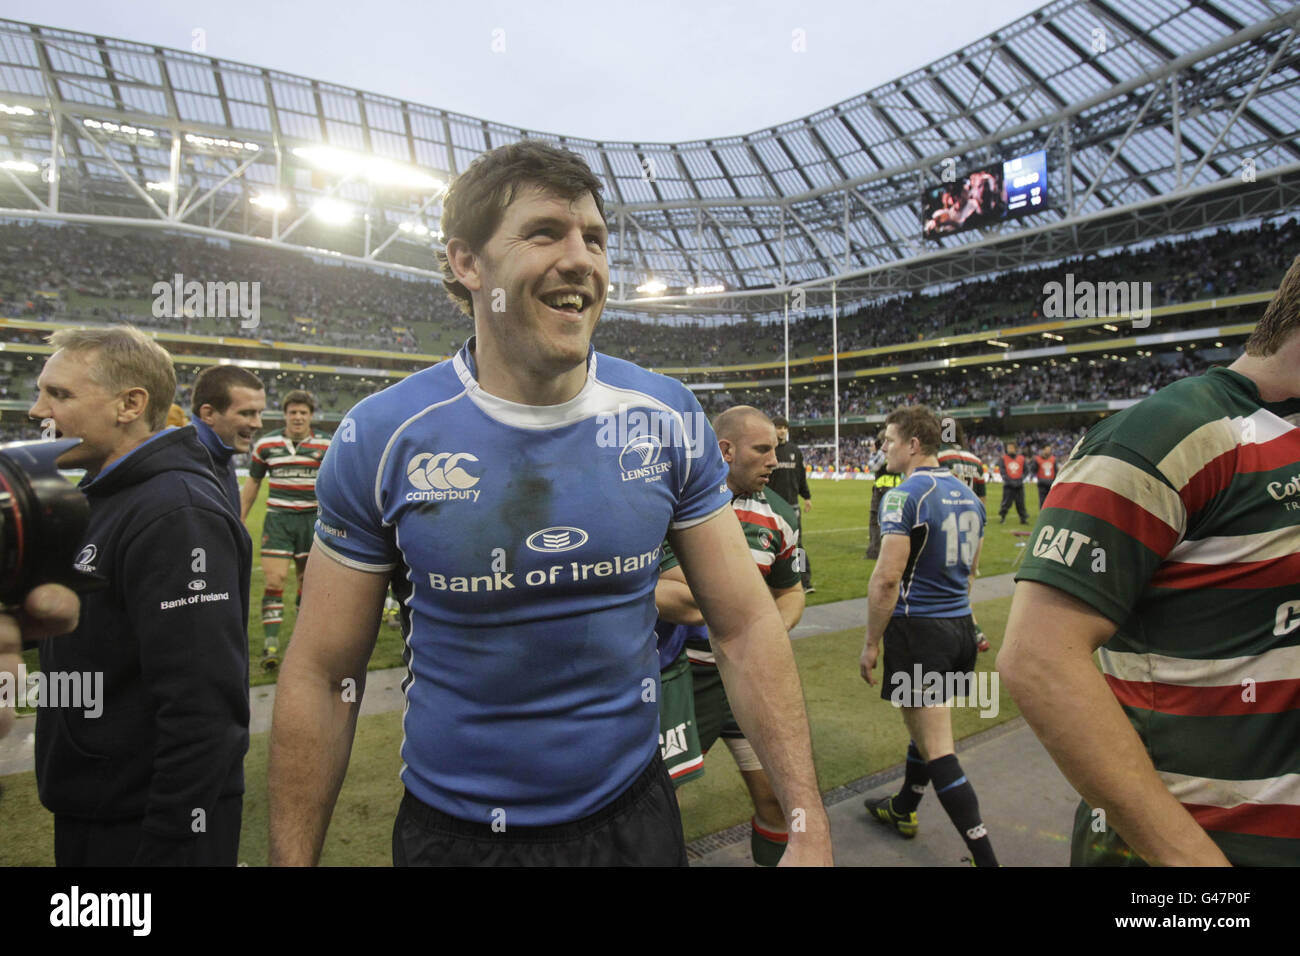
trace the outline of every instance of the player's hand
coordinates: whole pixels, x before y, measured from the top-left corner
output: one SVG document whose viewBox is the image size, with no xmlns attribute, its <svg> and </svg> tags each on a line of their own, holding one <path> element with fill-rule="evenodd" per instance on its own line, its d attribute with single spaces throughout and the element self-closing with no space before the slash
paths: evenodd
<svg viewBox="0 0 1300 956">
<path fill-rule="evenodd" d="M 812 504 L 811 500 L 805 500 L 804 505 L 804 512 L 807 513 L 812 510 Z"/>
<path fill-rule="evenodd" d="M 823 812 L 822 827 L 816 836 L 810 833 L 791 834 L 787 847 L 779 862 L 778 867 L 793 867 L 834 866 L 828 823 Z"/>
<path fill-rule="evenodd" d="M 870 641 L 866 641 L 859 663 L 861 677 L 871 686 L 875 686 L 876 682 L 873 673 L 879 654 L 879 645 L 872 645 Z"/>
<path fill-rule="evenodd" d="M 0 614 L 0 653 L 9 650 L 15 652 L 19 651 L 22 638 L 33 639 L 64 634 L 75 629 L 79 620 L 80 602 L 77 594 L 65 586 L 54 584 L 46 584 L 32 590 L 27 596 L 21 609 L 12 614 Z"/>
<path fill-rule="evenodd" d="M 24 637 L 34 638 L 58 635 L 73 630 L 77 625 L 80 607 L 78 596 L 69 589 L 60 585 L 43 585 L 29 593 L 22 608 L 11 614 L 0 614 L 0 674 L 16 675 L 21 667 L 21 642 Z M 8 732 L 14 720 L 14 712 L 0 707 L 0 738 Z"/>
</svg>

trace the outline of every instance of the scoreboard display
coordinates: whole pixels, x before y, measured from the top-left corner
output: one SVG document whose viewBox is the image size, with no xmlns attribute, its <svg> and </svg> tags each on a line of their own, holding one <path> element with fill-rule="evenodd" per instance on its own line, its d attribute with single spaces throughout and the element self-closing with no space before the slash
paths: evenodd
<svg viewBox="0 0 1300 956">
<path fill-rule="evenodd" d="M 1045 209 L 1047 198 L 1047 176 L 1046 151 L 1039 151 L 973 170 L 963 178 L 928 189 L 923 196 L 921 213 L 924 237 L 933 239 L 1027 215 Z"/>
</svg>

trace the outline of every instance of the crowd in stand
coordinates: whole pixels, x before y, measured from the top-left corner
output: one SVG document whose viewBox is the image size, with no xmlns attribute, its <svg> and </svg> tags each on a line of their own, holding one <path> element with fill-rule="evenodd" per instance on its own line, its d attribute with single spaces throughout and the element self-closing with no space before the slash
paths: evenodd
<svg viewBox="0 0 1300 956">
<path fill-rule="evenodd" d="M 154 328 L 213 333 L 212 324 L 196 317 L 154 318 L 152 286 L 181 274 L 186 281 L 259 282 L 261 317 L 257 329 L 242 330 L 239 317 L 225 318 L 217 333 L 283 341 L 408 352 L 439 353 L 457 345 L 471 332 L 471 323 L 449 300 L 440 283 L 308 258 L 293 252 L 180 236 L 13 223 L 0 225 L 0 314 L 109 322 L 125 320 Z M 1003 329 L 1042 320 L 1046 284 L 1073 273 L 1077 282 L 1153 281 L 1154 306 L 1271 287 L 1300 249 L 1300 218 L 1154 245 L 1146 249 L 1073 260 L 1048 268 L 1022 270 L 937 291 L 846 307 L 837 319 L 840 351 L 912 342 L 936 335 Z M 595 347 L 645 366 L 701 366 L 729 360 L 775 361 L 783 355 L 782 327 L 753 321 L 736 325 L 666 325 L 610 316 L 596 328 Z M 820 315 L 794 318 L 790 326 L 792 352 L 830 352 L 831 319 Z M 70 292 L 108 302 L 81 311 L 69 305 Z M 929 353 L 913 352 L 908 358 L 923 360 Z"/>
<path fill-rule="evenodd" d="M 260 282 L 261 321 L 257 330 L 240 331 L 238 317 L 229 318 L 223 334 L 363 349 L 427 352 L 453 347 L 470 332 L 471 324 L 446 297 L 441 284 L 312 260 L 291 252 L 149 233 L 10 223 L 0 225 L 0 316 L 99 322 L 129 321 L 145 327 L 212 334 L 211 322 L 197 318 L 154 318 L 149 307 L 153 284 L 182 274 L 185 281 Z M 1077 281 L 1153 281 L 1155 305 L 1270 288 L 1300 249 L 1300 219 L 1154 245 L 1146 249 L 974 281 L 934 294 L 904 296 L 844 310 L 838 322 L 842 350 L 911 342 L 940 333 L 1000 329 L 1040 320 L 1045 285 L 1072 271 Z M 839 402 L 840 417 L 883 414 L 900 404 L 921 403 L 943 410 L 994 402 L 1002 406 L 1141 398 L 1184 376 L 1202 373 L 1209 363 L 1199 353 L 1189 351 L 1123 360 L 1082 356 L 1078 360 L 930 374 L 842 379 Z M 725 352 L 760 361 L 780 358 L 782 333 L 780 325 L 679 326 L 608 317 L 596 328 L 596 348 L 646 366 L 717 365 Z M 290 388 L 304 387 L 316 393 L 322 413 L 341 413 L 379 384 L 308 374 L 264 375 L 271 409 Z M 699 392 L 707 412 L 742 402 L 784 414 L 780 388 Z M 833 405 L 828 383 L 794 389 L 788 416 L 794 420 L 831 418 Z M 16 361 L 0 372 L 0 399 L 29 401 L 40 363 Z M 830 350 L 830 318 L 806 317 L 790 323 L 792 349 Z M 841 463 L 863 468 L 870 453 L 870 438 L 852 437 L 841 441 Z M 42 343 L 44 332 L 5 329 L 3 340 L 21 345 Z M 33 425 L 0 427 L 6 441 L 38 437 Z M 833 448 L 812 447 L 806 459 L 811 466 L 833 461 Z M 83 316 L 70 306 L 72 292 L 99 302 Z M 946 354 L 938 348 L 908 353 L 907 362 Z M 176 400 L 187 410 L 189 382 L 183 382 Z M 996 459 L 990 446 L 980 457 Z"/>
<path fill-rule="evenodd" d="M 1105 358 L 1072 362 L 1016 368 L 971 369 L 969 373 L 928 374 L 925 380 L 902 387 L 884 377 L 851 379 L 840 383 L 839 418 L 886 413 L 901 404 L 926 404 L 937 408 L 952 409 L 993 402 L 1003 406 L 1143 398 L 1187 375 L 1200 374 L 1210 364 L 1193 351 L 1145 357 L 1128 356 L 1126 361 Z M 711 414 L 733 404 L 750 404 L 777 412 L 782 400 L 780 388 L 758 390 L 705 391 L 698 394 L 702 405 Z M 814 387 L 792 388 L 789 418 L 793 420 L 832 419 L 835 404 L 829 383 Z"/>
<path fill-rule="evenodd" d="M 314 261 L 291 251 L 257 248 L 239 243 L 216 243 L 195 238 L 111 231 L 72 226 L 6 224 L 0 227 L 0 312 L 7 317 L 31 316 L 108 322 L 129 321 L 142 327 L 184 332 L 212 331 L 198 316 L 184 314 L 183 303 L 171 303 L 176 318 L 153 317 L 154 284 L 182 276 L 184 282 L 257 282 L 260 311 L 257 327 L 244 329 L 241 316 L 226 316 L 216 334 L 284 341 L 417 353 L 436 344 L 419 340 L 417 329 L 468 335 L 469 321 L 449 301 L 440 284 L 362 268 Z M 67 306 L 67 292 L 110 301 L 90 308 L 85 315 Z"/>
</svg>

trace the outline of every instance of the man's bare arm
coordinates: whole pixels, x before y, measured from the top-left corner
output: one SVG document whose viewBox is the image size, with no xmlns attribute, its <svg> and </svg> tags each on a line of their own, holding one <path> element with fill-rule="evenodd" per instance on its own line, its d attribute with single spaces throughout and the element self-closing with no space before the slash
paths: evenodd
<svg viewBox="0 0 1300 956">
<path fill-rule="evenodd" d="M 787 633 L 798 625 L 806 606 L 806 596 L 801 584 L 797 584 L 789 588 L 781 589 L 769 588 Z"/>
<path fill-rule="evenodd" d="M 250 476 L 245 481 L 240 490 L 241 516 L 241 522 L 246 522 L 248 514 L 260 491 L 261 479 L 255 479 Z"/>
<path fill-rule="evenodd" d="M 675 624 L 688 625 L 704 625 L 704 619 L 692 595 L 680 566 L 676 566 L 662 573 L 656 586 L 655 597 L 657 610 L 660 617 Z"/>
<path fill-rule="evenodd" d="M 1105 810 L 1107 827 L 1113 827 L 1139 856 L 1155 865 L 1228 865 L 1225 856 L 1161 781 L 1143 744 L 1093 661 L 1092 654 L 1114 634 L 1115 624 L 1086 604 L 1056 588 L 1034 582 L 1018 582 L 996 667 L 1020 710 L 1065 777 L 1091 807 Z"/>
<path fill-rule="evenodd" d="M 734 511 L 727 507 L 705 522 L 668 535 L 709 627 L 712 649 L 733 710 L 765 768 L 792 831 L 784 863 L 831 864 L 830 829 L 812 762 L 810 734 L 799 678 L 788 636 L 766 585 L 756 567 Z"/>
<path fill-rule="evenodd" d="M 860 674 L 869 685 L 875 686 L 874 670 L 877 663 L 884 634 L 897 603 L 902 577 L 910 551 L 910 537 L 900 534 L 882 535 L 881 552 L 868 584 L 868 620 L 864 635 L 864 647 L 859 660 Z"/>
<path fill-rule="evenodd" d="M 321 551 L 319 544 L 313 544 L 304 581 L 304 596 L 291 643 L 280 672 L 273 715 L 268 774 L 268 797 L 270 816 L 270 864 L 275 865 L 313 865 L 318 862 L 332 812 L 346 772 L 365 680 L 367 663 L 374 646 L 388 583 L 387 575 L 350 569 Z"/>
</svg>

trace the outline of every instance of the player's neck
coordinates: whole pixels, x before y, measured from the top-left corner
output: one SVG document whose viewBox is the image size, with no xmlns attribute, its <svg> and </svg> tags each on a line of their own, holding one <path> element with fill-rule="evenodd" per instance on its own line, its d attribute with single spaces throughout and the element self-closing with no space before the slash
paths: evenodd
<svg viewBox="0 0 1300 956">
<path fill-rule="evenodd" d="M 914 472 L 922 468 L 939 468 L 937 456 L 931 455 L 929 456 L 919 456 L 909 461 L 905 474 L 906 477 L 911 477 Z"/>
<path fill-rule="evenodd" d="M 1297 371 L 1300 366 L 1300 334 L 1296 334 L 1272 355 L 1265 357 L 1243 354 L 1230 365 L 1229 369 L 1251 380 L 1256 386 L 1263 402 L 1272 403 L 1300 397 L 1300 375 Z"/>
<path fill-rule="evenodd" d="M 487 340 L 477 336 L 473 353 L 479 386 L 490 395 L 515 403 L 533 406 L 549 406 L 562 404 L 575 398 L 585 385 L 588 371 L 587 361 L 557 375 L 537 371 L 521 364 L 507 361 L 504 356 L 498 355 Z"/>
</svg>

